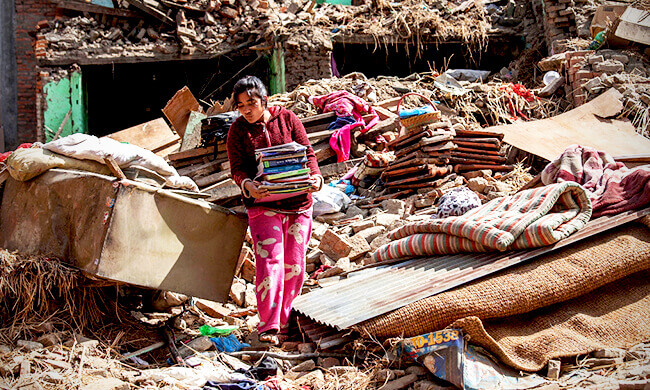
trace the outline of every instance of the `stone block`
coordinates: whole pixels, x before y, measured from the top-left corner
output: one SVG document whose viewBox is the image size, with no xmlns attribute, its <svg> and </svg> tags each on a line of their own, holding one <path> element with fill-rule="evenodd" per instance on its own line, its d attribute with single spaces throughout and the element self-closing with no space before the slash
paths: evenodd
<svg viewBox="0 0 650 390">
<path fill-rule="evenodd" d="M 206 314 L 214 318 L 224 318 L 231 314 L 231 310 L 227 308 L 220 303 L 215 302 L 203 299 L 197 298 L 195 301 L 195 306 Z"/>
<path fill-rule="evenodd" d="M 488 181 L 485 178 L 481 177 L 474 177 L 476 178 L 469 179 L 468 182 L 468 188 L 474 192 L 483 193 L 488 185 Z"/>
<path fill-rule="evenodd" d="M 650 380 L 644 379 L 646 380 L 618 380 L 619 390 L 644 390 L 650 388 Z"/>
<path fill-rule="evenodd" d="M 291 371 L 298 372 L 308 372 L 314 370 L 316 367 L 316 363 L 312 360 L 306 360 L 291 369 Z"/>
<path fill-rule="evenodd" d="M 230 293 L 230 297 L 236 305 L 240 307 L 244 307 L 246 292 L 246 286 L 243 282 L 235 281 L 231 287 Z"/>
<path fill-rule="evenodd" d="M 588 61 L 590 65 L 592 65 L 603 62 L 605 60 L 603 55 L 593 55 L 588 57 Z"/>
<path fill-rule="evenodd" d="M 404 215 L 406 205 L 404 201 L 399 199 L 388 199 L 382 201 L 381 204 L 382 209 L 388 214 L 392 214 L 397 215 L 401 217 Z"/>
<path fill-rule="evenodd" d="M 333 268 L 329 268 L 321 273 L 315 278 L 317 279 L 321 279 L 336 276 L 346 271 L 340 267 L 336 266 L 331 267 Z"/>
<path fill-rule="evenodd" d="M 345 219 L 352 218 L 359 216 L 364 217 L 366 213 L 361 209 L 356 206 L 353 205 L 349 206 L 345 214 Z"/>
<path fill-rule="evenodd" d="M 382 234 L 386 231 L 386 227 L 382 226 L 374 226 L 367 229 L 361 231 L 353 236 L 353 238 L 357 237 L 361 237 L 367 241 L 368 243 L 372 242 L 375 238 Z"/>
<path fill-rule="evenodd" d="M 241 270 L 241 275 L 242 279 L 246 280 L 247 282 L 254 283 L 255 279 L 256 272 L 256 268 L 255 264 L 254 259 L 248 258 L 248 257 L 244 259 Z"/>
<path fill-rule="evenodd" d="M 246 286 L 245 297 L 244 306 L 247 307 L 256 307 L 257 305 L 256 296 L 255 285 L 253 284 L 247 284 Z"/>
<path fill-rule="evenodd" d="M 372 220 L 361 220 L 363 221 L 356 222 L 350 225 L 354 233 L 358 233 L 364 230 L 375 226 L 375 222 Z"/>
<path fill-rule="evenodd" d="M 594 70 L 598 72 L 608 73 L 609 74 L 622 72 L 625 68 L 624 64 L 619 61 L 609 60 L 594 65 Z"/>
<path fill-rule="evenodd" d="M 352 236 L 349 240 L 352 245 L 352 249 L 348 255 L 350 260 L 354 260 L 358 259 L 364 255 L 371 250 L 370 246 L 368 242 L 364 237 L 358 236 Z"/>
<path fill-rule="evenodd" d="M 392 241 L 388 238 L 387 233 L 376 238 L 370 243 L 371 251 L 375 251 L 376 250 L 380 247 L 391 242 Z"/>
<path fill-rule="evenodd" d="M 328 227 L 326 224 L 315 221 L 313 221 L 312 224 L 312 237 L 313 237 L 320 241 L 322 238 L 323 234 L 327 231 Z"/>
<path fill-rule="evenodd" d="M 319 248 L 324 254 L 335 260 L 337 260 L 342 257 L 347 257 L 353 249 L 352 243 L 346 238 L 337 234 L 332 231 L 328 229 L 322 238 Z"/>
<path fill-rule="evenodd" d="M 622 62 L 620 63 L 626 64 L 629 62 L 629 58 L 627 55 L 621 54 L 613 54 L 611 57 L 612 60 Z"/>
<path fill-rule="evenodd" d="M 324 253 L 319 249 L 312 249 L 306 256 L 306 263 L 309 264 L 315 264 L 320 263 L 320 256 Z"/>
<path fill-rule="evenodd" d="M 45 347 L 47 347 L 58 344 L 62 342 L 62 333 L 60 332 L 52 332 L 54 333 L 50 333 L 43 335 L 36 339 L 36 342 L 40 343 Z"/>
<path fill-rule="evenodd" d="M 383 226 L 390 230 L 391 229 L 395 227 L 401 219 L 401 217 L 395 214 L 378 214 L 375 218 L 376 225 L 381 226 Z"/>
<path fill-rule="evenodd" d="M 333 223 L 344 218 L 345 218 L 345 214 L 341 212 L 335 212 L 337 213 L 332 213 L 320 215 L 321 216 L 316 217 L 316 220 L 320 222 L 326 223 L 331 225 Z"/>
</svg>

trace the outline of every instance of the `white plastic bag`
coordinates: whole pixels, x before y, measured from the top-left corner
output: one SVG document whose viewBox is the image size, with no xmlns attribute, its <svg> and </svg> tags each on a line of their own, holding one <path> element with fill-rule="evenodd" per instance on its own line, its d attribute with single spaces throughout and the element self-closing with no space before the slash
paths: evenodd
<svg viewBox="0 0 650 390">
<path fill-rule="evenodd" d="M 315 217 L 323 214 L 327 214 L 337 212 L 346 207 L 351 203 L 351 199 L 346 194 L 334 187 L 326 185 L 319 191 L 313 194 L 314 205 L 313 208 L 313 216 Z"/>
</svg>

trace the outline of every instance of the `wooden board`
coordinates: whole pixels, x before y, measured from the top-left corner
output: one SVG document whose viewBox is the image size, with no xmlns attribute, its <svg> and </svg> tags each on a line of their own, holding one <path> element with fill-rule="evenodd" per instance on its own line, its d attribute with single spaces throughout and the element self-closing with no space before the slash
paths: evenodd
<svg viewBox="0 0 650 390">
<path fill-rule="evenodd" d="M 622 111 L 623 107 L 621 100 L 622 94 L 614 89 L 610 89 L 592 101 L 565 113 L 548 119 L 504 125 L 494 126 L 487 130 L 504 133 L 504 142 L 530 153 L 550 161 L 561 155 L 568 146 L 576 144 L 587 146 L 606 152 L 611 155 L 630 155 L 647 153 L 650 148 L 650 140 L 636 133 L 634 127 L 628 120 L 610 119 L 603 119 L 614 117 Z"/>
<path fill-rule="evenodd" d="M 175 93 L 175 95 L 170 99 L 162 110 L 167 119 L 169 120 L 172 126 L 181 137 L 184 135 L 191 111 L 200 111 L 200 105 L 187 86 L 186 86 Z"/>
<path fill-rule="evenodd" d="M 126 142 L 155 152 L 176 144 L 180 141 L 180 137 L 175 133 L 171 129 L 163 118 L 159 118 L 154 120 L 137 125 L 105 136 L 120 142 Z"/>
<path fill-rule="evenodd" d="M 192 111 L 190 114 L 184 133 L 182 144 L 180 150 L 183 151 L 196 148 L 200 146 L 201 140 L 201 121 L 206 118 L 206 115 L 200 112 Z"/>
</svg>

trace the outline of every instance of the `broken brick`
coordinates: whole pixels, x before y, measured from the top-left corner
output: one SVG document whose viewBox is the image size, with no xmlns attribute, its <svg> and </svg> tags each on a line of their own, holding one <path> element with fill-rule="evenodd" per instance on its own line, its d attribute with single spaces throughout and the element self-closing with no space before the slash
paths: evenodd
<svg viewBox="0 0 650 390">
<path fill-rule="evenodd" d="M 326 255 L 333 259 L 338 259 L 342 257 L 347 257 L 353 249 L 352 243 L 347 239 L 339 235 L 328 229 L 323 236 L 320 244 L 319 249 Z"/>
</svg>

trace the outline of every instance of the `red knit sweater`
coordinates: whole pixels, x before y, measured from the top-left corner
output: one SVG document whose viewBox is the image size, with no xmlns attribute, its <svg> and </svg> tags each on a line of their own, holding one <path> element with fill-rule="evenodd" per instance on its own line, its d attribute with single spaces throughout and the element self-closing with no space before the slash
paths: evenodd
<svg viewBox="0 0 650 390">
<path fill-rule="evenodd" d="M 251 124 L 243 117 L 237 118 L 230 127 L 227 138 L 227 150 L 232 178 L 240 187 L 243 180 L 247 178 L 254 179 L 257 173 L 257 165 L 254 153 L 255 149 L 284 144 L 294 141 L 307 147 L 307 166 L 310 170 L 312 175 L 320 175 L 320 173 L 315 154 L 311 146 L 304 127 L 296 115 L 283 107 L 275 106 L 269 108 L 271 116 L 265 127 L 263 120 Z M 254 199 L 243 197 L 244 205 L 248 208 L 258 205 L 272 209 L 293 212 L 306 210 L 313 205 L 311 193 L 306 193 L 274 202 L 254 203 Z M 272 145 L 268 144 L 267 138 L 263 131 L 266 128 Z"/>
</svg>

